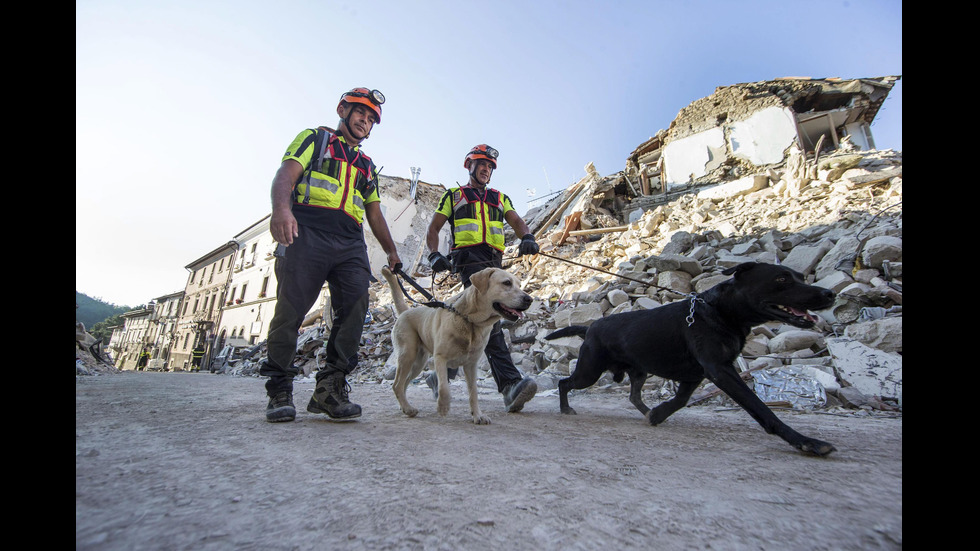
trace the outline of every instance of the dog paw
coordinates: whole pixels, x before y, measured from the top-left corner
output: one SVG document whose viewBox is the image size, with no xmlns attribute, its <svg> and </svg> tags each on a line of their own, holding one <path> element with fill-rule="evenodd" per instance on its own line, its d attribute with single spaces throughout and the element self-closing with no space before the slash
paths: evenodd
<svg viewBox="0 0 980 551">
<path fill-rule="evenodd" d="M 576 410 L 570 407 L 565 407 L 560 409 L 562 414 L 575 415 L 577 414 Z"/>
<path fill-rule="evenodd" d="M 402 408 L 403 413 L 409 417 L 416 417 L 419 412 L 418 408 L 412 407 Z"/>
<path fill-rule="evenodd" d="M 480 425 L 487 425 L 491 424 L 490 418 L 482 414 L 474 415 L 473 419 L 474 423 Z"/>
<path fill-rule="evenodd" d="M 658 414 L 655 408 L 648 412 L 645 416 L 651 426 L 656 426 L 663 422 L 667 418 L 662 413 Z"/>
<path fill-rule="evenodd" d="M 832 444 L 814 439 L 810 439 L 801 443 L 798 447 L 801 451 L 807 452 L 819 456 L 825 456 L 837 450 Z"/>
<path fill-rule="evenodd" d="M 440 402 L 437 405 L 437 412 L 440 416 L 444 416 L 448 415 L 449 411 L 449 404 Z"/>
</svg>

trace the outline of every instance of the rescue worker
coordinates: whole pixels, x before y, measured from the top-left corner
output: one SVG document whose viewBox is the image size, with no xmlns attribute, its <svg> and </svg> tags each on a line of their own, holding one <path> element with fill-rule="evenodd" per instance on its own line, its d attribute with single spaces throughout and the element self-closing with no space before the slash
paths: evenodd
<svg viewBox="0 0 980 551">
<path fill-rule="evenodd" d="M 513 208 L 510 198 L 498 190 L 488 187 L 493 171 L 497 165 L 498 151 L 484 143 L 474 147 L 465 157 L 463 166 L 469 171 L 468 184 L 445 192 L 429 225 L 426 240 L 430 253 L 428 260 L 434 272 L 453 270 L 460 273 L 464 287 L 469 287 L 471 275 L 488 267 L 502 268 L 502 259 L 505 243 L 503 222 L 507 221 L 520 239 L 519 255 L 538 254 L 539 247 L 524 221 Z M 537 384 L 532 378 L 523 376 L 513 363 L 499 320 L 494 326 L 485 351 L 495 382 L 509 412 L 518 412 L 536 394 Z M 440 231 L 447 221 L 451 223 L 453 241 L 451 253 L 452 261 L 438 250 Z M 438 381 L 434 372 L 425 379 L 434 394 L 438 396 Z M 449 378 L 453 379 L 458 371 L 449 368 Z"/>
<path fill-rule="evenodd" d="M 200 370 L 204 354 L 204 348 L 203 344 L 199 344 L 192 350 L 192 372 L 199 372 Z"/>
<path fill-rule="evenodd" d="M 336 131 L 326 127 L 302 130 L 287 149 L 272 183 L 272 210 L 270 232 L 279 245 L 276 252 L 277 302 L 267 339 L 268 356 L 258 372 L 268 377 L 266 392 L 269 398 L 265 416 L 269 422 L 293 421 L 296 415 L 292 398 L 293 378 L 300 371 L 294 366 L 299 326 L 317 299 L 325 281 L 328 285 L 331 299 L 333 322 L 326 345 L 325 366 L 316 373 L 316 387 L 306 409 L 312 413 L 324 413 L 334 419 L 351 419 L 361 416 L 361 407 L 349 400 L 349 387 L 346 378 L 356 367 L 360 340 L 369 300 L 368 291 L 371 274 L 362 225 L 365 218 L 387 256 L 389 266 L 400 268 L 401 261 L 381 210 L 376 165 L 359 147 L 380 121 L 384 96 L 376 90 L 354 88 L 341 96 L 335 111 L 340 118 Z"/>
</svg>

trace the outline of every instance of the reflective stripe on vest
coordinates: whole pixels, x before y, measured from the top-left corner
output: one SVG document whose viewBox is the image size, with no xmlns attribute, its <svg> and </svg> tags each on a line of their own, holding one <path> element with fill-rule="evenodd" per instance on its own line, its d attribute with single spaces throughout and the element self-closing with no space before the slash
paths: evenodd
<svg viewBox="0 0 980 551">
<path fill-rule="evenodd" d="M 376 169 L 370 158 L 356 150 L 352 160 L 347 159 L 343 143 L 333 134 L 317 129 L 317 139 L 322 140 L 319 150 L 315 150 L 310 165 L 293 193 L 296 203 L 330 209 L 341 210 L 355 220 L 358 224 L 362 224 L 365 211 L 364 197 L 370 194 L 376 184 Z"/>
<path fill-rule="evenodd" d="M 489 188 L 482 195 L 478 190 L 468 187 L 453 190 L 452 200 L 454 249 L 485 243 L 490 246 L 501 251 L 505 250 L 505 243 L 503 222 L 504 218 L 500 192 Z"/>
</svg>

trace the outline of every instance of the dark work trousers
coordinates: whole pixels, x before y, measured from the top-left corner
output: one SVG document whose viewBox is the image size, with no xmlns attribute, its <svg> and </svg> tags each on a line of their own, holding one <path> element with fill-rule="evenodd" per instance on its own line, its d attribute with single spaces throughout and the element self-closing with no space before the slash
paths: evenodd
<svg viewBox="0 0 980 551">
<path fill-rule="evenodd" d="M 503 392 L 506 387 L 520 381 L 522 377 L 512 360 L 502 329 L 500 320 L 494 324 L 485 352 L 491 369 L 492 375 L 498 387 L 498 392 Z M 470 287 L 470 276 L 488 267 L 502 268 L 502 253 L 486 245 L 478 245 L 454 251 L 453 256 L 454 269 L 460 274 L 464 287 Z M 457 375 L 458 368 L 448 369 L 451 380 Z"/>
<path fill-rule="evenodd" d="M 296 238 L 275 261 L 275 271 L 277 278 L 277 302 L 267 339 L 268 358 L 261 366 L 259 373 L 270 377 L 266 384 L 267 394 L 271 397 L 284 390 L 292 391 L 292 379 L 299 371 L 294 365 L 299 328 L 304 318 L 317 299 L 324 283 L 328 284 L 333 314 L 332 325 L 326 347 L 326 366 L 317 372 L 316 377 L 318 381 L 334 370 L 350 374 L 357 366 L 359 345 L 369 301 L 368 289 L 371 277 L 366 245 L 362 237 L 348 237 L 301 225 Z"/>
</svg>

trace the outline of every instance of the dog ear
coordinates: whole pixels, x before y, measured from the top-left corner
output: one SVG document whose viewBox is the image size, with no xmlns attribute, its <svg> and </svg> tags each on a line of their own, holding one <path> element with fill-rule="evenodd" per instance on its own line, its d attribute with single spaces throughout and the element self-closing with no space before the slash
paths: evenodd
<svg viewBox="0 0 980 551">
<path fill-rule="evenodd" d="M 755 262 L 745 262 L 729 268 L 725 269 L 722 273 L 724 275 L 730 275 L 735 274 L 738 278 L 738 275 L 745 272 L 759 264 Z"/>
<path fill-rule="evenodd" d="M 484 293 L 488 291 L 491 276 L 493 272 L 493 268 L 487 268 L 470 276 L 470 281 L 473 285 L 480 293 Z"/>
</svg>

